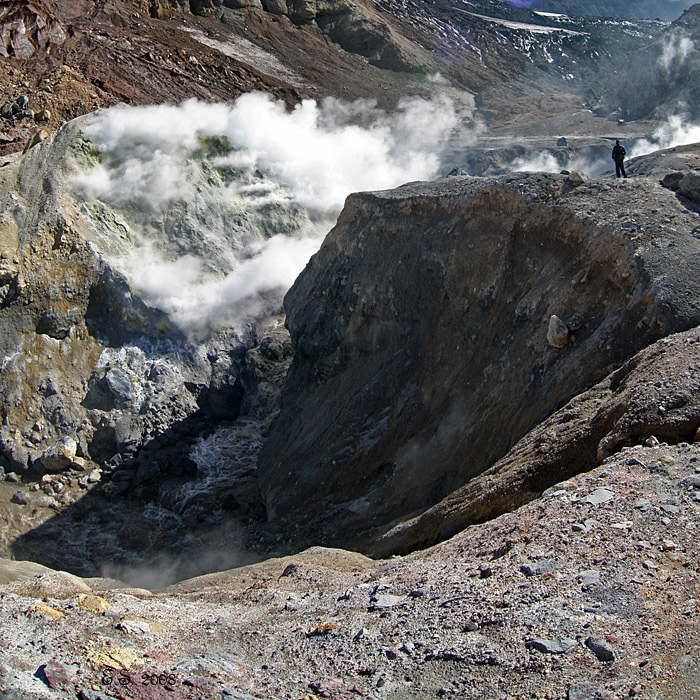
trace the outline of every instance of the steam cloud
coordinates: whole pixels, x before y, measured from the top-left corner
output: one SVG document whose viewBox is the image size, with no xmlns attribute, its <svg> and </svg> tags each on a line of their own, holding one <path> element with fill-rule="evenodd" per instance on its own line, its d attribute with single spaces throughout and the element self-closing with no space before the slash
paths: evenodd
<svg viewBox="0 0 700 700">
<path fill-rule="evenodd" d="M 679 67 L 685 62 L 694 49 L 693 41 L 686 35 L 676 32 L 666 37 L 662 49 L 662 51 L 657 60 L 657 64 L 667 72 Z"/>
<path fill-rule="evenodd" d="M 668 118 L 665 124 L 655 131 L 651 138 L 637 141 L 631 151 L 630 156 L 635 157 L 645 155 L 654 151 L 689 144 L 700 142 L 700 125 L 687 122 L 683 116 L 673 115 Z"/>
<path fill-rule="evenodd" d="M 103 112 L 84 130 L 99 154 L 99 162 L 73 180 L 88 203 L 102 202 L 113 209 L 136 243 L 130 252 L 121 251 L 113 262 L 124 271 L 145 299 L 174 315 L 183 326 L 199 332 L 266 311 L 262 297 L 273 292 L 278 300 L 319 246 L 350 192 L 391 188 L 408 181 L 433 178 L 439 171 L 442 147 L 460 120 L 449 98 L 405 99 L 391 115 L 377 108 L 373 101 L 345 103 L 332 99 L 303 102 L 291 111 L 265 94 L 245 94 L 232 104 L 206 104 L 192 99 L 178 106 L 118 107 Z"/>
</svg>

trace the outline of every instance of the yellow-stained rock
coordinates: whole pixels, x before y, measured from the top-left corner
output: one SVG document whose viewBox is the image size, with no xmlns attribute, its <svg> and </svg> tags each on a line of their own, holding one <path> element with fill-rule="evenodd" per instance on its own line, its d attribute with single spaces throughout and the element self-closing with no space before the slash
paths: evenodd
<svg viewBox="0 0 700 700">
<path fill-rule="evenodd" d="M 78 603 L 79 607 L 94 613 L 95 614 L 103 614 L 113 607 L 103 598 L 97 595 L 92 595 L 84 594 L 79 596 Z"/>
<path fill-rule="evenodd" d="M 138 654 L 132 649 L 126 648 L 116 644 L 104 645 L 100 650 L 89 651 L 87 655 L 89 663 L 95 668 L 107 667 L 116 670 L 130 670 L 133 665 L 138 659 Z"/>
<path fill-rule="evenodd" d="M 342 623 L 335 621 L 328 621 L 317 624 L 319 625 L 309 632 L 307 636 L 313 636 L 322 635 L 334 630 L 340 627 Z"/>
<path fill-rule="evenodd" d="M 30 605 L 26 612 L 38 612 L 49 618 L 54 619 L 58 619 L 65 618 L 65 613 L 57 609 L 43 603 L 35 603 L 37 604 Z"/>
</svg>

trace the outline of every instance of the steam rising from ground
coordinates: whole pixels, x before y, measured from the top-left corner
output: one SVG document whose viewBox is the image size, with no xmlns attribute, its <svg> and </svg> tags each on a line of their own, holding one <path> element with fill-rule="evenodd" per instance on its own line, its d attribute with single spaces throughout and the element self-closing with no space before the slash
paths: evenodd
<svg viewBox="0 0 700 700">
<path fill-rule="evenodd" d="M 687 36 L 679 32 L 670 34 L 666 37 L 660 54 L 656 63 L 666 71 L 670 73 L 672 69 L 676 69 L 682 65 L 688 58 L 694 49 L 693 41 Z"/>
<path fill-rule="evenodd" d="M 682 116 L 675 115 L 668 118 L 666 122 L 656 130 L 650 139 L 643 139 L 635 143 L 630 153 L 630 157 L 645 155 L 654 151 L 689 144 L 700 142 L 700 125 L 689 122 Z"/>
<path fill-rule="evenodd" d="M 277 302 L 309 259 L 336 218 L 347 195 L 354 191 L 390 188 L 411 180 L 433 178 L 439 171 L 442 146 L 459 121 L 453 105 L 446 97 L 404 100 L 392 115 L 379 110 L 374 102 L 304 101 L 291 111 L 265 94 L 245 94 L 233 104 L 206 104 L 192 99 L 178 106 L 118 107 L 103 112 L 84 130 L 99 155 L 93 166 L 73 180 L 94 217 L 97 204 L 109 206 L 112 217 L 136 244 L 111 255 L 147 300 L 171 313 L 183 326 L 199 331 L 230 324 L 245 317 L 265 312 L 272 292 Z"/>
</svg>

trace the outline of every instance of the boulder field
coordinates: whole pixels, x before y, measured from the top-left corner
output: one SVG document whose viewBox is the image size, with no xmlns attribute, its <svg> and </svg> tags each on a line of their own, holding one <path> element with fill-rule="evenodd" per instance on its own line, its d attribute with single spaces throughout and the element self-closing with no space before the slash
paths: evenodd
<svg viewBox="0 0 700 700">
<path fill-rule="evenodd" d="M 533 498 L 554 483 L 590 468 L 620 447 L 656 434 L 667 439 L 693 439 L 700 424 L 700 412 L 693 398 L 694 341 L 680 336 L 669 345 L 652 345 L 662 338 L 700 324 L 700 244 L 697 200 L 664 187 L 659 181 L 682 162 L 693 164 L 686 147 L 680 160 L 675 152 L 654 156 L 653 165 L 632 162 L 631 171 L 645 174 L 625 180 L 581 178 L 573 174 L 516 174 L 493 178 L 450 177 L 432 183 L 412 183 L 392 191 L 351 195 L 336 226 L 284 299 L 295 354 L 282 395 L 282 409 L 260 454 L 259 477 L 271 528 L 286 532 L 292 542 L 325 541 L 385 555 L 425 546 L 473 522 L 485 520 Z"/>
</svg>

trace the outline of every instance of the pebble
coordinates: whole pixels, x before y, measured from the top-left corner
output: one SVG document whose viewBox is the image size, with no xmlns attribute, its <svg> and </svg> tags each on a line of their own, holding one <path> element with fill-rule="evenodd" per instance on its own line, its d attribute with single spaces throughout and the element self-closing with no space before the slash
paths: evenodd
<svg viewBox="0 0 700 700">
<path fill-rule="evenodd" d="M 599 488 L 580 500 L 580 502 L 596 506 L 603 504 L 612 500 L 615 498 L 615 494 L 607 488 Z"/>
<path fill-rule="evenodd" d="M 151 629 L 150 625 L 146 621 L 140 620 L 124 620 L 119 623 L 118 628 L 127 633 L 133 635 L 141 635 L 150 633 Z"/>
<path fill-rule="evenodd" d="M 100 481 L 101 475 L 100 471 L 97 469 L 93 469 L 95 470 L 91 471 L 87 478 L 87 482 L 90 483 L 96 483 Z"/>
<path fill-rule="evenodd" d="M 39 507 L 52 507 L 57 506 L 56 500 L 50 496 L 46 495 L 38 496 L 35 501 L 35 505 Z"/>
<path fill-rule="evenodd" d="M 587 587 L 598 584 L 600 580 L 600 572 L 596 570 L 584 570 L 578 574 L 577 578 L 583 587 Z"/>
<path fill-rule="evenodd" d="M 596 656 L 599 661 L 614 661 L 615 657 L 615 653 L 612 647 L 603 640 L 597 637 L 590 636 L 586 639 L 585 644 Z"/>
<path fill-rule="evenodd" d="M 566 324 L 556 315 L 552 315 L 549 320 L 547 335 L 547 341 L 550 346 L 558 349 L 563 348 L 567 344 L 569 336 L 569 330 Z"/>
<path fill-rule="evenodd" d="M 51 660 L 45 665 L 40 668 L 37 673 L 38 677 L 43 678 L 48 686 L 53 689 L 65 688 L 68 689 L 72 684 L 72 682 L 77 672 L 77 666 L 67 666 L 55 660 Z"/>
<path fill-rule="evenodd" d="M 659 566 L 652 561 L 650 560 L 645 560 L 643 563 L 643 567 L 648 570 L 658 570 Z"/>
<path fill-rule="evenodd" d="M 520 571 L 524 574 L 529 577 L 537 575 L 542 575 L 554 572 L 557 568 L 557 562 L 553 559 L 547 559 L 534 563 L 524 564 L 520 567 Z"/>
<path fill-rule="evenodd" d="M 353 641 L 359 641 L 365 638 L 367 638 L 368 634 L 367 630 L 363 626 L 355 635 L 354 634 Z"/>
<path fill-rule="evenodd" d="M 370 611 L 387 609 L 405 603 L 407 599 L 403 596 L 399 596 L 390 594 L 381 594 L 374 596 L 371 600 L 371 604 Z"/>
<path fill-rule="evenodd" d="M 19 483 L 20 481 L 20 477 L 14 472 L 10 472 L 5 475 L 5 480 L 9 482 L 15 483 Z"/>
<path fill-rule="evenodd" d="M 576 640 L 568 638 L 559 638 L 551 640 L 540 638 L 535 638 L 528 641 L 526 645 L 529 649 L 534 649 L 543 653 L 558 654 L 566 653 L 575 648 L 577 644 Z"/>
<path fill-rule="evenodd" d="M 651 508 L 651 502 L 647 499 L 639 499 L 635 501 L 635 502 L 633 507 L 644 512 Z"/>
<path fill-rule="evenodd" d="M 586 682 L 579 682 L 571 685 L 568 691 L 567 700 L 607 700 L 610 698 L 610 694 L 592 683 Z"/>
<path fill-rule="evenodd" d="M 28 492 L 22 490 L 18 490 L 11 498 L 11 502 L 20 505 L 27 505 L 30 501 L 30 496 Z"/>
</svg>

